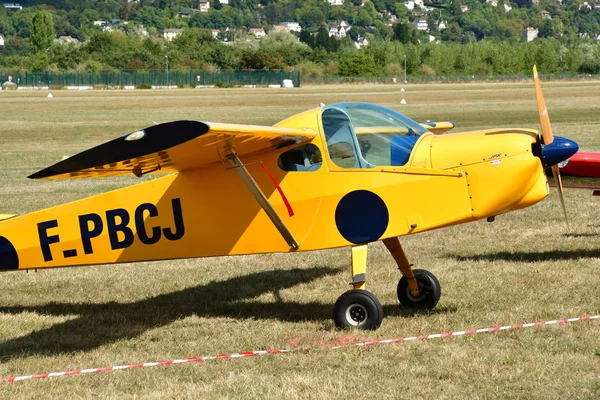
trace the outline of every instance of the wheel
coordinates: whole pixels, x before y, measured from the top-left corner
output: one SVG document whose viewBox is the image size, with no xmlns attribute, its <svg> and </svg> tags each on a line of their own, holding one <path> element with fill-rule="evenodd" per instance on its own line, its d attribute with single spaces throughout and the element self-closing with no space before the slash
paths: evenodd
<svg viewBox="0 0 600 400">
<path fill-rule="evenodd" d="M 383 310 L 381 305 L 375 295 L 365 290 L 360 290 L 354 289 L 346 292 L 339 297 L 334 306 L 334 320 L 337 327 L 344 328 L 356 328 L 366 330 L 375 330 L 381 325 L 383 317 Z"/>
<path fill-rule="evenodd" d="M 397 294 L 400 304 L 407 307 L 433 309 L 437 304 L 441 296 L 441 287 L 437 278 L 429 271 L 419 269 L 415 269 L 413 272 L 418 284 L 420 293 L 419 296 L 415 297 L 411 294 L 408 284 L 408 280 L 404 277 L 401 278 L 397 287 Z"/>
</svg>

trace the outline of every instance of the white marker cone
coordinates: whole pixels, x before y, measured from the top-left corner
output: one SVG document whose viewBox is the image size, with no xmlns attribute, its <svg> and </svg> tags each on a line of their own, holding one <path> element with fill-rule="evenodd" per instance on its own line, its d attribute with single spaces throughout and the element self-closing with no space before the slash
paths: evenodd
<svg viewBox="0 0 600 400">
<path fill-rule="evenodd" d="M 405 99 L 402 99 L 400 102 L 400 104 L 407 104 Z"/>
<path fill-rule="evenodd" d="M 47 97 L 49 98 L 53 98 L 53 96 L 50 92 Z"/>
<path fill-rule="evenodd" d="M 406 90 L 403 88 L 402 87 L 400 91 L 403 92 Z"/>
</svg>

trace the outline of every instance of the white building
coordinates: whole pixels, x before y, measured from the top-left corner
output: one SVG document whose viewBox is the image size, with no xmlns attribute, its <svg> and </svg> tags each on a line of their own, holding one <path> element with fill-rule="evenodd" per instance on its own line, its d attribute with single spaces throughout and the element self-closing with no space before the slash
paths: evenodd
<svg viewBox="0 0 600 400">
<path fill-rule="evenodd" d="M 3 3 L 4 7 L 4 8 L 8 9 L 17 10 L 21 10 L 24 8 L 19 4 L 21 3 Z"/>
<path fill-rule="evenodd" d="M 208 0 L 199 0 L 199 4 L 198 8 L 200 11 L 201 12 L 208 12 L 210 8 L 210 1 Z"/>
<path fill-rule="evenodd" d="M 285 27 L 291 32 L 295 32 L 300 33 L 301 31 L 301 27 L 298 22 L 282 22 L 281 25 Z"/>
<path fill-rule="evenodd" d="M 418 30 L 422 30 L 424 31 L 428 29 L 428 24 L 426 19 L 420 18 L 418 18 L 413 21 L 413 26 Z"/>
<path fill-rule="evenodd" d="M 532 27 L 527 27 L 522 33 L 522 37 L 528 42 L 532 41 L 536 38 L 538 37 L 539 31 L 539 30 Z"/>
<path fill-rule="evenodd" d="M 0 37 L 0 46 L 4 46 L 4 38 L 1 34 Z"/>
<path fill-rule="evenodd" d="M 369 42 L 367 38 L 365 37 L 359 37 L 355 43 L 354 43 L 357 48 L 359 49 L 363 47 L 365 47 L 369 45 Z"/>
<path fill-rule="evenodd" d="M 337 6 L 340 6 L 344 4 L 344 0 L 328 0 L 329 4 Z"/>
<path fill-rule="evenodd" d="M 249 31 L 249 33 L 253 34 L 256 38 L 262 38 L 266 36 L 266 34 L 264 30 L 264 28 L 250 28 Z"/>
<path fill-rule="evenodd" d="M 328 32 L 330 37 L 335 37 L 339 39 L 346 37 L 348 32 L 351 28 L 351 26 L 345 21 L 336 21 L 335 23 L 328 26 Z"/>
<path fill-rule="evenodd" d="M 163 38 L 169 41 L 171 41 L 178 36 L 183 32 L 183 29 L 173 28 L 168 28 L 163 31 Z"/>
</svg>

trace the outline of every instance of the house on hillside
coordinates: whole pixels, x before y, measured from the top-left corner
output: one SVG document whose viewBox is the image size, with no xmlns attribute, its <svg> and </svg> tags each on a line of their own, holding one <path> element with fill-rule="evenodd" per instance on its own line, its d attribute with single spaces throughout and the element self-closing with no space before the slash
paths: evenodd
<svg viewBox="0 0 600 400">
<path fill-rule="evenodd" d="M 198 8 L 200 11 L 201 12 L 208 12 L 210 8 L 210 1 L 208 0 L 199 0 Z"/>
<path fill-rule="evenodd" d="M 23 7 L 19 4 L 21 3 L 3 3 L 5 9 L 13 10 L 17 10 L 18 11 L 23 9 Z"/>
<path fill-rule="evenodd" d="M 328 31 L 329 37 L 335 37 L 339 39 L 346 37 L 348 32 L 351 28 L 351 26 L 345 21 L 339 21 L 339 20 L 334 23 L 330 25 L 327 27 Z"/>
<path fill-rule="evenodd" d="M 551 19 L 551 13 L 546 10 L 542 10 L 540 13 L 542 17 L 547 19 Z"/>
<path fill-rule="evenodd" d="M 461 4 L 461 11 L 464 12 L 468 12 L 469 10 L 468 6 L 463 4 L 462 6 Z"/>
<path fill-rule="evenodd" d="M 413 25 L 415 29 L 425 31 L 428 29 L 428 24 L 426 19 L 422 18 L 418 18 L 413 21 Z"/>
<path fill-rule="evenodd" d="M 4 45 L 4 38 L 1 34 L 0 36 L 0 47 L 3 47 Z"/>
<path fill-rule="evenodd" d="M 266 34 L 264 30 L 264 28 L 250 28 L 249 31 L 249 33 L 254 35 L 257 38 L 262 38 L 266 36 Z"/>
<path fill-rule="evenodd" d="M 369 42 L 367 38 L 365 37 L 358 37 L 358 38 L 354 44 L 359 49 L 363 47 L 365 47 L 369 45 Z"/>
<path fill-rule="evenodd" d="M 178 13 L 178 17 L 181 18 L 188 18 L 192 16 L 194 12 L 193 10 L 189 9 L 180 9 Z"/>
<path fill-rule="evenodd" d="M 289 32 L 289 29 L 282 25 L 273 25 L 272 30 L 272 32 Z"/>
<path fill-rule="evenodd" d="M 76 39 L 74 39 L 70 36 L 59 36 L 57 40 L 58 40 L 59 43 L 63 44 L 70 43 L 76 41 Z"/>
<path fill-rule="evenodd" d="M 168 28 L 163 31 L 163 38 L 169 41 L 171 41 L 178 36 L 183 32 L 183 29 L 175 28 Z"/>
<path fill-rule="evenodd" d="M 538 29 L 531 27 L 527 27 L 522 33 L 522 38 L 526 39 L 527 43 L 528 42 L 532 41 L 538 37 L 539 31 Z"/>
<path fill-rule="evenodd" d="M 329 4 L 337 6 L 340 6 L 344 4 L 344 0 L 328 0 Z"/>
<path fill-rule="evenodd" d="M 300 33 L 301 31 L 301 27 L 298 22 L 283 22 L 280 24 L 288 29 L 288 31 L 293 32 Z"/>
</svg>

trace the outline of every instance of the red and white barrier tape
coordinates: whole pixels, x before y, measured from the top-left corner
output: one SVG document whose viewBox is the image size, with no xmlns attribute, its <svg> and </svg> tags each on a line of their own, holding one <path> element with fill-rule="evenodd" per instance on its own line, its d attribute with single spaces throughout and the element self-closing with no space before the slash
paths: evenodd
<svg viewBox="0 0 600 400">
<path fill-rule="evenodd" d="M 64 376 L 80 375 L 82 374 L 148 367 L 206 361 L 220 359 L 231 359 L 258 356 L 289 353 L 293 350 L 279 349 L 273 350 L 265 350 L 216 355 L 182 359 L 142 363 L 127 365 L 87 369 L 31 375 L 13 377 L 0 379 L 0 382 L 6 382 L 11 383 L 19 381 Z M 352 344 L 347 344 L 330 347 L 330 349 L 338 349 L 353 346 L 362 347 L 394 343 L 402 343 L 411 341 L 441 338 L 445 338 L 483 333 L 488 333 L 509 330 L 557 324 L 563 324 L 580 321 L 587 321 L 595 319 L 600 319 L 600 315 L 582 317 L 512 325 L 443 333 L 382 340 L 375 340 Z"/>
<path fill-rule="evenodd" d="M 600 319 L 600 315 L 594 316 L 586 316 L 582 317 L 538 322 L 514 325 L 499 326 L 488 328 L 476 329 L 461 331 L 443 333 L 392 339 L 368 341 L 359 343 L 353 345 L 363 347 L 383 344 L 396 343 L 402 343 L 410 341 L 452 337 L 459 336 L 470 335 L 478 333 L 488 333 L 514 329 L 518 329 L 548 325 L 558 324 L 562 324 L 580 321 L 588 321 L 594 319 Z M 347 345 L 337 346 L 331 348 L 333 349 L 347 347 Z"/>
<path fill-rule="evenodd" d="M 255 351 L 227 354 L 223 354 L 215 356 L 207 356 L 191 358 L 142 363 L 126 365 L 76 370 L 32 375 L 20 376 L 0 379 L 0 382 L 6 382 L 10 383 L 24 380 L 39 379 L 54 377 L 78 375 L 89 373 L 101 372 L 148 367 L 188 363 L 206 361 L 217 359 L 227 359 L 242 358 L 265 355 L 286 353 L 290 350 L 264 350 L 262 351 Z"/>
</svg>

